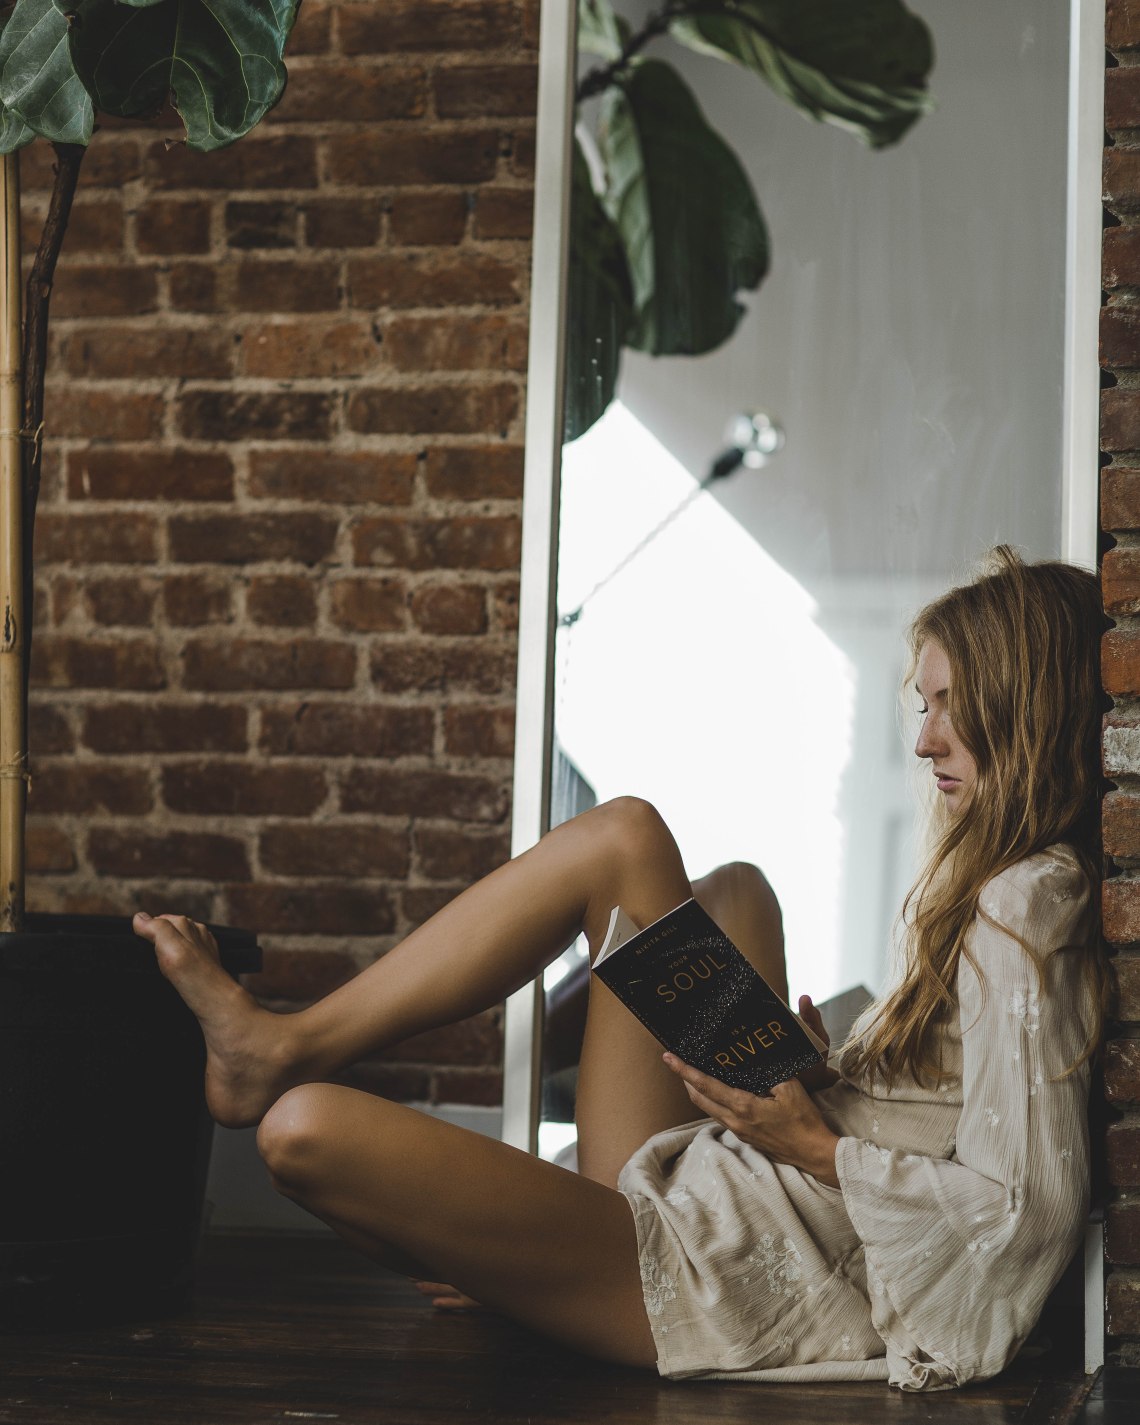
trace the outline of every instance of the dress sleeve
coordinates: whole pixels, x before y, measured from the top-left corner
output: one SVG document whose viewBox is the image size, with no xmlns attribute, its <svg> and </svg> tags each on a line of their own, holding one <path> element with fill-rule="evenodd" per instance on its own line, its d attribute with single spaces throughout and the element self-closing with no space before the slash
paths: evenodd
<svg viewBox="0 0 1140 1425">
<path fill-rule="evenodd" d="M 1061 1078 L 1083 1049 L 1086 1022 L 1080 951 L 1049 953 L 1082 940 L 1090 900 L 1084 877 L 1072 856 L 1041 853 L 1003 872 L 984 888 L 971 942 L 979 972 L 963 955 L 957 977 L 962 1034 L 962 1110 L 950 1159 L 928 1158 L 849 1137 L 840 1140 L 836 1161 L 846 1209 L 864 1246 L 873 1323 L 885 1342 L 890 1381 L 905 1389 L 943 1389 L 990 1377 L 1005 1367 L 1031 1330 L 1049 1293 L 1081 1240 L 1088 1207 L 1087 1065 Z M 1032 961 L 1011 930 L 1029 942 L 1043 962 L 1041 983 Z"/>
</svg>

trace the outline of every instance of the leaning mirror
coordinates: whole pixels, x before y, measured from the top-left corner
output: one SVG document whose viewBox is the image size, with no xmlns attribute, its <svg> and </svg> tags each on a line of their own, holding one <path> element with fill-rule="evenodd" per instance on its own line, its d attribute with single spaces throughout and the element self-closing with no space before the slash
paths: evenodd
<svg viewBox="0 0 1140 1425">
<path fill-rule="evenodd" d="M 763 868 L 783 906 L 791 994 L 825 1000 L 859 986 L 877 992 L 887 974 L 894 916 L 915 871 L 914 800 L 906 784 L 915 730 L 898 698 L 908 617 L 999 541 L 1030 556 L 1095 561 L 1095 506 L 1071 519 L 1075 397 L 1066 362 L 1073 235 L 1065 230 L 1075 162 L 1070 155 L 1071 0 L 869 0 L 765 7 L 785 22 L 760 43 L 694 15 L 668 27 L 649 0 L 581 0 L 569 212 L 562 229 L 569 267 L 561 464 L 551 480 L 556 573 L 543 641 L 549 667 L 544 760 L 517 773 L 541 781 L 549 824 L 620 793 L 653 801 L 675 833 L 692 877 L 734 860 Z M 582 946 L 572 946 L 546 974 L 530 1071 L 542 1080 L 538 1150 L 550 1157 L 572 1153 L 574 1072 L 588 970 Z M 1095 477 L 1095 388 L 1086 405 L 1087 488 Z M 508 1007 L 508 1047 L 529 1015 L 532 1000 Z M 506 1094 L 522 1094 L 525 1070 L 516 1059 Z"/>
</svg>

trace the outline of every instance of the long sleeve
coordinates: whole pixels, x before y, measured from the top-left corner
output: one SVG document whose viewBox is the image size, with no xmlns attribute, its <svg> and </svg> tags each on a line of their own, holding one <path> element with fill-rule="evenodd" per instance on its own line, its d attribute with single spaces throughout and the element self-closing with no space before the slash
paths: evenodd
<svg viewBox="0 0 1140 1425">
<path fill-rule="evenodd" d="M 846 1208 L 865 1249 L 873 1324 L 885 1342 L 890 1381 L 905 1389 L 955 1387 L 1002 1370 L 1027 1336 L 1080 1239 L 1088 1207 L 1087 1067 L 1063 1076 L 1082 1050 L 1087 1020 L 1079 950 L 1049 953 L 1081 940 L 1088 911 L 1088 890 L 1073 857 L 1063 848 L 1052 848 L 1005 871 L 983 889 L 971 950 L 983 977 L 963 956 L 957 977 L 962 1036 L 962 1109 L 953 1154 L 947 1159 L 920 1156 L 852 1137 L 841 1138 L 836 1160 Z M 1043 965 L 1042 983 L 1015 934 L 1032 944 Z"/>
</svg>

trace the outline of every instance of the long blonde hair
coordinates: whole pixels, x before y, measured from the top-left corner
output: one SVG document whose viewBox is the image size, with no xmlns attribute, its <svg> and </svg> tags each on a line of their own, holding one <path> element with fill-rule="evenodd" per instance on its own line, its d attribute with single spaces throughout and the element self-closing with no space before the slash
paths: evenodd
<svg viewBox="0 0 1140 1425">
<path fill-rule="evenodd" d="M 1101 718 L 1106 702 L 1099 676 L 1099 637 L 1107 625 L 1096 575 L 1058 561 L 1025 564 L 1014 550 L 1003 544 L 990 553 L 991 571 L 945 594 L 921 611 L 910 630 L 911 683 L 921 648 L 930 640 L 944 650 L 950 667 L 948 709 L 952 725 L 976 764 L 976 779 L 968 803 L 954 815 L 939 807 L 932 853 L 903 906 L 906 954 L 904 978 L 877 1008 L 873 1024 L 850 1046 L 844 1060 L 845 1072 L 875 1074 L 890 1086 L 905 1069 L 921 1084 L 941 1077 L 934 1027 L 955 1007 L 954 982 L 985 883 L 1006 868 L 1056 842 L 1068 844 L 1085 872 L 1094 909 L 1098 907 L 1102 865 L 1099 822 Z M 1099 935 L 1099 916 L 1090 914 L 1087 944 L 1070 948 L 1083 955 L 1084 976 L 1095 1012 L 1084 1051 L 1070 1072 L 1096 1051 L 1109 994 L 1109 972 Z M 1033 946 L 1024 947 L 1041 970 Z"/>
</svg>

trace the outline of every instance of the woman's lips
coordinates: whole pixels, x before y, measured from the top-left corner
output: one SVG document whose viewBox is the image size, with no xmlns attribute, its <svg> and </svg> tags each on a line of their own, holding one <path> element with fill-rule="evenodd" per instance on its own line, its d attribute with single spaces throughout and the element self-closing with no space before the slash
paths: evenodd
<svg viewBox="0 0 1140 1425">
<path fill-rule="evenodd" d="M 943 792 L 948 792 L 960 785 L 960 779 L 937 774 L 936 773 L 938 789 Z"/>
</svg>

